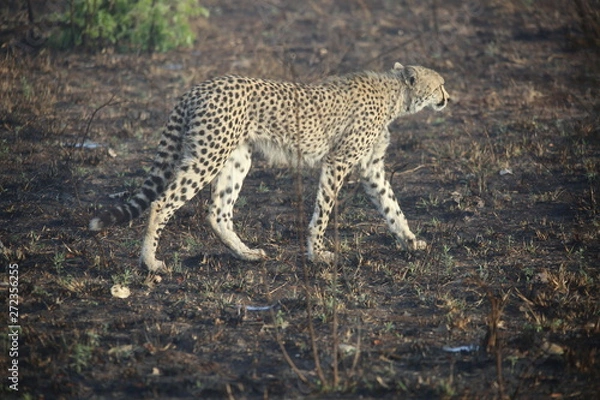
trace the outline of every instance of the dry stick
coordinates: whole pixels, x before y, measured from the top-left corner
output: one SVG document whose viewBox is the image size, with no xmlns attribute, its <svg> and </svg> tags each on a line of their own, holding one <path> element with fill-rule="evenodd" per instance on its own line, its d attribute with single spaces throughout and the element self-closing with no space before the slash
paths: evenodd
<svg viewBox="0 0 600 400">
<path fill-rule="evenodd" d="M 357 333 L 356 349 L 351 369 L 352 374 L 351 374 L 353 377 L 356 372 L 356 368 L 358 364 L 360 358 L 361 346 L 361 338 L 362 334 L 361 329 L 362 325 L 360 319 L 359 322 Z"/>
<path fill-rule="evenodd" d="M 492 294 L 488 288 L 488 296 L 492 309 L 488 317 L 489 341 L 486 343 L 488 352 L 493 350 L 496 363 L 497 380 L 500 399 L 504 399 L 504 386 L 502 372 L 501 343 L 500 339 L 498 337 L 498 327 L 501 311 L 501 305 L 499 299 Z"/>
<path fill-rule="evenodd" d="M 435 165 L 431 163 L 428 164 L 423 164 L 419 165 L 416 167 L 411 169 L 398 172 L 401 168 L 397 168 L 393 170 L 390 177 L 390 181 L 392 180 L 394 175 L 403 175 L 413 173 L 423 168 L 424 168 Z"/>
<path fill-rule="evenodd" d="M 499 326 L 505 304 L 510 294 L 510 291 L 501 296 L 497 296 L 493 294 L 490 288 L 482 282 L 479 283 L 485 288 L 491 307 L 490 313 L 487 318 L 488 330 L 488 334 L 486 338 L 485 349 L 488 353 L 494 353 L 496 363 L 497 381 L 500 400 L 505 398 L 505 390 L 502 363 L 502 342 L 499 336 Z"/>
<path fill-rule="evenodd" d="M 528 380 L 531 376 L 532 372 L 536 368 L 536 364 L 540 356 L 537 356 L 530 361 L 528 366 L 520 373 L 518 383 L 512 394 L 506 398 L 515 399 L 519 398 L 520 390 L 526 385 Z M 515 287 L 516 295 L 519 299 L 523 301 L 524 305 L 529 313 L 539 322 L 539 320 L 535 313 L 533 309 L 534 303 L 524 295 L 517 289 Z"/>
<path fill-rule="evenodd" d="M 89 135 L 90 128 L 93 120 L 98 112 L 102 109 L 110 105 L 119 103 L 112 103 L 112 100 L 117 96 L 114 92 L 108 101 L 97 107 L 92 113 L 87 123 L 86 128 L 82 135 L 78 137 L 74 144 L 73 149 L 77 149 L 78 148 L 83 149 L 83 145 L 87 139 Z M 72 151 L 67 159 L 72 160 Z"/>
<path fill-rule="evenodd" d="M 530 378 L 532 373 L 536 367 L 536 363 L 539 359 L 539 356 L 531 360 L 530 361 L 528 366 L 523 370 L 519 376 L 518 384 L 515 389 L 511 395 L 506 397 L 512 399 L 517 399 L 523 386 L 526 385 L 528 378 Z M 532 307 L 533 303 L 526 297 L 516 288 L 516 296 L 520 298 L 525 304 L 531 314 L 534 315 Z"/>
<path fill-rule="evenodd" d="M 310 339 L 311 339 L 311 346 L 317 374 L 324 385 L 326 380 L 322 367 L 321 367 L 313 321 L 312 312 L 312 300 L 311 293 L 309 289 L 310 284 L 305 245 L 306 238 L 303 229 L 300 235 L 300 242 L 301 258 L 304 276 L 304 288 L 306 297 L 307 315 Z M 297 150 L 296 181 L 296 186 L 299 208 L 299 215 L 300 221 L 302 228 L 306 225 L 304 219 L 304 206 L 302 192 L 301 155 L 302 157 L 300 123 L 298 91 L 294 90 L 294 105 L 296 121 L 296 134 L 297 140 L 296 144 Z M 296 74 L 292 64 L 290 61 L 289 68 L 295 82 Z"/>
<path fill-rule="evenodd" d="M 152 0 L 151 7 L 151 11 L 150 11 L 152 18 L 149 30 L 148 39 L 147 43 L 148 47 L 147 50 L 150 54 L 154 52 L 156 43 L 154 39 L 156 26 L 156 16 L 153 12 L 156 6 L 156 0 Z"/>
<path fill-rule="evenodd" d="M 389 54 L 393 53 L 407 45 L 419 39 L 420 39 L 423 34 L 424 33 L 419 33 L 413 37 L 403 42 L 398 45 L 392 47 L 387 50 L 382 52 L 376 56 L 369 59 L 361 64 L 363 68 L 380 59 Z"/>
<path fill-rule="evenodd" d="M 300 245 L 301 261 L 303 266 L 304 278 L 304 288 L 306 297 L 307 315 L 309 332 L 315 365 L 319 379 L 325 383 L 325 377 L 320 364 L 316 342 L 316 335 L 314 329 L 312 314 L 312 298 L 309 289 L 309 276 L 306 257 L 306 249 L 304 244 L 306 239 L 303 229 L 300 233 Z M 299 226 L 305 226 L 304 215 L 304 209 L 302 193 L 301 156 L 299 118 L 297 92 L 294 91 L 295 99 L 296 123 L 297 131 L 297 153 L 296 178 L 295 182 L 298 199 Z M 275 327 L 276 339 L 284 358 L 290 367 L 303 382 L 309 384 L 309 380 L 306 377 L 298 368 L 285 348 L 283 339 L 277 326 Z M 296 76 L 291 63 L 288 66 L 294 78 Z M 275 311 L 271 309 L 272 320 L 276 321 Z"/>
<path fill-rule="evenodd" d="M 285 360 L 294 372 L 303 383 L 309 384 L 310 382 L 306 377 L 298 368 L 294 362 L 289 355 L 289 354 L 285 348 L 283 339 L 279 330 L 279 328 L 275 322 L 275 328 L 276 340 L 280 348 L 282 353 Z M 272 307 L 270 311 L 272 319 L 276 322 L 275 312 Z"/>
<path fill-rule="evenodd" d="M 339 230 L 338 226 L 339 220 L 338 216 L 339 216 L 337 203 L 337 195 L 334 205 L 334 233 L 335 253 L 334 260 L 332 264 L 333 272 L 333 283 L 332 281 L 333 288 L 332 292 L 333 300 L 332 336 L 333 342 L 332 356 L 333 358 L 333 389 L 337 388 L 339 384 L 338 355 L 339 340 L 338 335 L 338 314 L 337 310 L 338 306 L 337 300 L 338 280 L 338 271 L 340 252 Z"/>
<path fill-rule="evenodd" d="M 590 201 L 592 209 L 592 215 L 595 216 L 597 215 L 597 205 L 595 195 L 594 187 L 590 184 L 589 191 Z"/>
<path fill-rule="evenodd" d="M 108 258 L 104 249 L 104 247 L 97 235 L 92 235 L 92 237 L 95 242 L 101 253 L 101 261 L 104 267 L 104 268 L 108 268 Z"/>
<path fill-rule="evenodd" d="M 226 390 L 228 397 L 229 400 L 235 400 L 235 395 L 234 397 L 233 392 L 230 384 L 228 383 L 226 383 Z"/>
<path fill-rule="evenodd" d="M 437 0 L 433 0 L 432 3 L 432 15 L 434 26 L 434 31 L 436 38 L 439 38 L 439 33 L 438 14 L 438 7 Z"/>
<path fill-rule="evenodd" d="M 277 324 L 277 318 L 274 307 L 271 307 L 269 311 L 274 325 L 275 338 L 285 360 L 300 380 L 306 384 L 310 384 L 308 379 L 299 369 L 289 355 L 284 345 L 284 340 L 280 331 L 280 328 Z M 272 291 L 268 290 L 268 279 L 264 279 L 267 298 L 268 298 L 269 304 L 273 304 L 271 297 Z M 267 276 L 266 267 L 266 263 L 263 262 L 263 273 L 265 277 Z"/>
<path fill-rule="evenodd" d="M 271 307 L 270 310 L 271 319 L 274 321 L 274 325 L 275 339 L 281 351 L 285 361 L 287 362 L 290 367 L 302 382 L 309 384 L 310 382 L 306 377 L 299 369 L 289 355 L 284 345 L 284 341 L 280 331 L 280 327 L 277 324 L 277 318 L 273 307 Z M 267 293 L 270 301 L 270 295 L 268 290 Z M 264 282 L 267 282 L 266 278 Z"/>
<path fill-rule="evenodd" d="M 91 124 L 97 113 L 102 109 L 112 104 L 112 100 L 117 96 L 114 92 L 108 101 L 107 101 L 95 109 L 92 114 L 88 120 L 85 130 L 82 136 L 78 137 L 74 144 L 73 148 L 69 151 L 67 159 L 68 162 L 72 161 L 73 157 L 73 151 L 78 148 L 79 139 L 81 140 L 79 148 L 83 150 L 83 145 L 87 139 L 89 135 Z M 107 266 L 107 258 L 104 249 L 96 235 L 93 236 L 93 237 L 98 246 L 101 251 L 102 255 L 102 259 L 105 267 Z M 78 202 L 80 202 L 77 187 L 75 190 L 77 197 Z"/>
</svg>

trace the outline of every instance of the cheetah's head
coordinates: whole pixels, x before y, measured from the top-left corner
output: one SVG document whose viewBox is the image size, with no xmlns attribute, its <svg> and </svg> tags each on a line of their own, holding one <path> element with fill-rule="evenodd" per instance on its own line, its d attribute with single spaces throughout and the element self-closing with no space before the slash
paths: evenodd
<svg viewBox="0 0 600 400">
<path fill-rule="evenodd" d="M 450 98 L 444 87 L 444 80 L 436 71 L 419 66 L 411 66 L 403 67 L 400 63 L 396 63 L 392 72 L 401 78 L 408 88 L 408 97 L 404 99 L 403 110 L 409 113 L 415 113 L 428 106 L 437 111 L 442 110 L 448 103 Z"/>
</svg>

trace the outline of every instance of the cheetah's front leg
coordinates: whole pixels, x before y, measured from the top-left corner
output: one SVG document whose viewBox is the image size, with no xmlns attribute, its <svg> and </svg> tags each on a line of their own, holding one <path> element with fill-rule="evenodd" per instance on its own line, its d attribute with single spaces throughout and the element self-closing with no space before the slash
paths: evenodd
<svg viewBox="0 0 600 400">
<path fill-rule="evenodd" d="M 415 235 L 410 229 L 406 219 L 397 201 L 389 182 L 385 177 L 383 158 L 375 156 L 368 161 L 361 163 L 361 179 L 365 190 L 382 215 L 385 219 L 389 229 L 401 243 L 405 250 L 424 250 L 427 246 L 425 241 L 416 239 Z"/>
</svg>

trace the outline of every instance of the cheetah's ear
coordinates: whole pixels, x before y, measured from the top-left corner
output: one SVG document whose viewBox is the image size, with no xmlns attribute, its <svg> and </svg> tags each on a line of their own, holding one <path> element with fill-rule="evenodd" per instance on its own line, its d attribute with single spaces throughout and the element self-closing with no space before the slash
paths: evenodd
<svg viewBox="0 0 600 400">
<path fill-rule="evenodd" d="M 402 64 L 398 62 L 396 62 L 394 66 L 393 70 L 400 70 L 404 68 Z"/>
<path fill-rule="evenodd" d="M 411 87 L 413 87 L 416 83 L 416 72 L 413 68 L 409 67 L 402 69 L 401 75 L 405 83 L 406 83 Z"/>
</svg>

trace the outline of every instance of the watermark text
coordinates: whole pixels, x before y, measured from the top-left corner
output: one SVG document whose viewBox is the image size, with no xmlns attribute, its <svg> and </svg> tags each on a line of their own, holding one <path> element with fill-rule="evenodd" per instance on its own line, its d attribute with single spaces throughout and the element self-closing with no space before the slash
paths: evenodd
<svg viewBox="0 0 600 400">
<path fill-rule="evenodd" d="M 15 263 L 11 263 L 8 267 L 9 280 L 8 299 L 8 355 L 9 359 L 8 374 L 7 378 L 9 382 L 9 389 L 15 391 L 19 391 L 19 341 L 21 332 L 21 328 L 19 322 L 19 265 Z"/>
</svg>

